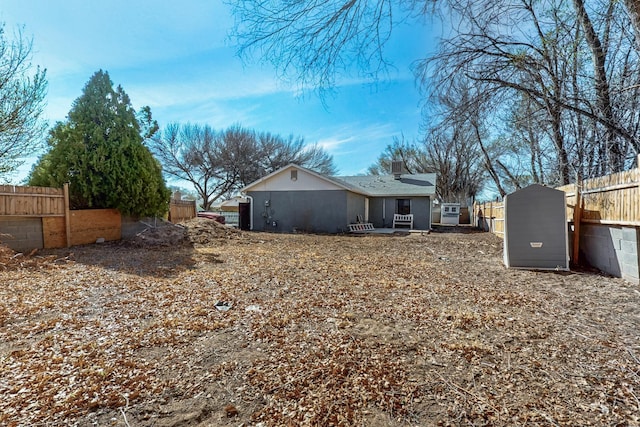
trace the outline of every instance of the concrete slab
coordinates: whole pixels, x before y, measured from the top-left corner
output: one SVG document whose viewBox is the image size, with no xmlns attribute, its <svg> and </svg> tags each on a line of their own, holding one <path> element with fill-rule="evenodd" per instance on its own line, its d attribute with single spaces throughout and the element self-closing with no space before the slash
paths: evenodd
<svg viewBox="0 0 640 427">
<path fill-rule="evenodd" d="M 374 228 L 376 229 L 354 232 L 352 234 L 415 234 L 413 233 L 422 234 L 427 234 L 431 231 L 425 230 L 406 229 L 398 228 Z"/>
</svg>

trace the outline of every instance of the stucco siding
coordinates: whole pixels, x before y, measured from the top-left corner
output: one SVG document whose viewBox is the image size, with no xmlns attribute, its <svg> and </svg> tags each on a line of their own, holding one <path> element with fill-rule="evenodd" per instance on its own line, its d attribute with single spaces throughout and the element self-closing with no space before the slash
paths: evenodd
<svg viewBox="0 0 640 427">
<path fill-rule="evenodd" d="M 362 216 L 364 221 L 365 215 L 365 196 L 361 195 L 350 192 L 346 192 L 347 200 L 347 215 L 348 223 L 355 223 L 358 215 Z"/>
<path fill-rule="evenodd" d="M 369 222 L 372 223 L 375 228 L 383 228 L 385 227 L 383 219 L 383 198 L 369 198 Z"/>
<path fill-rule="evenodd" d="M 300 231 L 326 233 L 339 233 L 347 230 L 347 224 L 351 221 L 348 217 L 348 192 L 344 190 L 328 190 L 324 191 L 295 191 L 247 192 L 253 201 L 253 230 L 260 231 L 287 232 Z"/>
<path fill-rule="evenodd" d="M 429 197 L 420 197 L 418 198 L 411 198 L 411 211 L 414 215 L 414 229 L 421 230 L 426 230 L 430 229 L 431 207 L 431 201 Z"/>
<path fill-rule="evenodd" d="M 393 226 L 393 217 L 396 212 L 396 197 L 386 197 L 384 198 L 370 198 L 370 210 L 369 214 L 370 222 L 377 228 L 389 228 Z M 423 230 L 428 230 L 431 226 L 431 199 L 428 197 L 398 197 L 411 200 L 411 212 L 414 216 L 414 229 Z"/>
</svg>

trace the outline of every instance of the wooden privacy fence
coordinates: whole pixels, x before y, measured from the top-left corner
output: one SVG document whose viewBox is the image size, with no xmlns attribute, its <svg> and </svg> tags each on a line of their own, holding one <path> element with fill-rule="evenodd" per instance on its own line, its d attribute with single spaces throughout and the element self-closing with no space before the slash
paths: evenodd
<svg viewBox="0 0 640 427">
<path fill-rule="evenodd" d="M 123 233 L 122 218 L 118 210 L 112 209 L 95 209 L 69 210 L 68 184 L 61 188 L 4 185 L 0 186 L 0 243 L 4 243 L 13 249 L 22 251 L 37 248 L 57 248 L 92 243 L 99 239 L 107 241 L 121 239 Z M 173 222 L 179 222 L 196 217 L 196 201 L 182 200 L 173 197 L 170 203 L 169 219 Z"/>
<path fill-rule="evenodd" d="M 43 247 L 48 248 L 70 246 L 71 236 L 68 183 L 61 188 L 3 185 L 0 189 L 0 216 L 11 218 L 15 217 L 26 218 L 42 218 L 42 233 Z M 52 229 L 52 234 L 46 231 Z M 59 231 L 63 229 L 63 236 Z M 8 233 L 10 238 L 12 233 Z"/>
<path fill-rule="evenodd" d="M 580 222 L 609 225 L 640 226 L 640 169 L 636 169 L 582 181 L 579 185 L 574 184 L 558 187 L 559 190 L 565 191 L 567 198 L 567 220 L 573 220 L 574 216 L 579 214 Z M 573 212 L 577 205 L 577 214 Z"/>
<path fill-rule="evenodd" d="M 487 202 L 483 203 L 474 203 L 473 208 L 473 225 L 502 237 L 504 236 L 504 207 L 503 202 Z"/>
<path fill-rule="evenodd" d="M 556 188 L 565 192 L 567 200 L 566 218 L 568 222 L 574 222 L 576 227 L 581 223 L 588 223 L 610 225 L 640 227 L 640 168 L 601 177 L 584 180 L 577 184 L 570 184 Z M 474 212 L 475 224 L 502 237 L 504 236 L 504 209 L 503 202 L 474 203 Z"/>
<path fill-rule="evenodd" d="M 172 198 L 170 202 L 169 217 L 169 222 L 176 223 L 190 219 L 195 218 L 197 214 L 196 207 L 196 200 L 188 200 L 174 199 Z"/>
<path fill-rule="evenodd" d="M 107 240 L 119 240 L 121 236 L 121 215 L 117 210 L 107 209 L 69 210 L 69 201 L 68 184 L 61 188 L 37 187 L 4 185 L 0 186 L 0 233 L 4 235 L 1 240 L 13 249 L 56 248 L 91 243 L 100 238 Z"/>
<path fill-rule="evenodd" d="M 35 187 L 28 187 L 8 185 L 2 185 L 0 188 L 0 215 L 36 217 L 54 217 L 59 216 L 64 217 L 68 208 L 68 187 L 66 184 L 63 188 Z"/>
</svg>

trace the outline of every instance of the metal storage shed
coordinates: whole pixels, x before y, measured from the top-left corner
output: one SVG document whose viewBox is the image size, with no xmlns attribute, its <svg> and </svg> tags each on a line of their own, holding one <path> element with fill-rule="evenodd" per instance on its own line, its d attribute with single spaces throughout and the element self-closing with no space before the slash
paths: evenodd
<svg viewBox="0 0 640 427">
<path fill-rule="evenodd" d="M 568 235 L 566 216 L 566 201 L 565 192 L 535 184 L 505 196 L 504 202 L 504 263 L 509 268 L 519 268 L 565 270 L 569 270 Z"/>
</svg>

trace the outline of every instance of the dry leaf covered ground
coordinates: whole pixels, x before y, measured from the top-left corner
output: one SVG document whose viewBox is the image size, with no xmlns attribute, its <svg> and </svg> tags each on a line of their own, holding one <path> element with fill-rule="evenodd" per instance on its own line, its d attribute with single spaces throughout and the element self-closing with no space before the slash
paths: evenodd
<svg viewBox="0 0 640 427">
<path fill-rule="evenodd" d="M 169 226 L 142 233 L 135 241 L 78 247 L 43 255 L 18 256 L 5 249 L 0 255 L 0 425 L 162 426 L 315 425 L 408 426 L 453 425 L 638 425 L 640 413 L 640 293 L 636 285 L 585 271 L 566 273 L 507 270 L 501 264 L 501 241 L 488 233 L 438 232 L 422 236 L 334 236 L 240 233 L 203 220 L 192 220 L 184 228 Z"/>
</svg>

